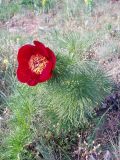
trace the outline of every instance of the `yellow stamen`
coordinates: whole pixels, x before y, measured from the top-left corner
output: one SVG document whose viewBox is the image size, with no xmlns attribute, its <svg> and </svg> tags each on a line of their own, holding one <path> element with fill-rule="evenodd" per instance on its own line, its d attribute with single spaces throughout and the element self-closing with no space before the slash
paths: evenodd
<svg viewBox="0 0 120 160">
<path fill-rule="evenodd" d="M 32 71 L 37 74 L 41 74 L 42 72 L 45 68 L 48 62 L 48 60 L 46 59 L 47 58 L 41 55 L 37 55 L 39 54 L 35 55 L 32 55 L 29 62 L 29 66 Z"/>
</svg>

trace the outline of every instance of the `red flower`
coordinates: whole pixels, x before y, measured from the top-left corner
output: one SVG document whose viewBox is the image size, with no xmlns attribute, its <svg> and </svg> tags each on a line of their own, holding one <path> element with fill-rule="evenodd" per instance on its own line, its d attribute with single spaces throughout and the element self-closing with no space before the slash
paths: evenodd
<svg viewBox="0 0 120 160">
<path fill-rule="evenodd" d="M 34 45 L 32 45 L 28 44 L 21 47 L 18 52 L 18 58 L 17 56 L 18 62 L 17 77 L 20 82 L 25 83 L 26 83 L 31 86 L 35 86 L 37 84 L 48 80 L 52 77 L 52 73 L 55 67 L 56 62 L 56 58 L 54 54 L 49 48 L 45 47 L 42 43 L 38 41 L 34 41 Z"/>
</svg>

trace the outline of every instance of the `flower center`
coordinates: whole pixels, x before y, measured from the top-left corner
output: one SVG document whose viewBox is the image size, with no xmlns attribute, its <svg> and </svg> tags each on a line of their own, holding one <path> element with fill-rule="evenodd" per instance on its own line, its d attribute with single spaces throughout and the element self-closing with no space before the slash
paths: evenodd
<svg viewBox="0 0 120 160">
<path fill-rule="evenodd" d="M 37 55 L 39 54 L 35 55 L 32 55 L 29 62 L 29 66 L 32 71 L 37 74 L 41 74 L 42 72 L 45 68 L 48 62 L 48 60 L 46 59 L 47 58 L 41 55 Z"/>
</svg>

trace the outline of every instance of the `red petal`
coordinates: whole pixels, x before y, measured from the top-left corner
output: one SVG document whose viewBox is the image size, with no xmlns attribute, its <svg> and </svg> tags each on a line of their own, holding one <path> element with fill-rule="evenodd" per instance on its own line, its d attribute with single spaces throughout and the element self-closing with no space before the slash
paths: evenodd
<svg viewBox="0 0 120 160">
<path fill-rule="evenodd" d="M 50 79 L 52 76 L 52 64 L 53 63 L 49 62 L 46 67 L 43 71 L 42 73 L 39 77 L 39 82 L 43 82 Z"/>
<path fill-rule="evenodd" d="M 43 43 L 42 43 L 38 41 L 34 41 L 34 43 L 37 48 L 39 52 L 39 54 L 40 54 L 46 57 L 47 58 L 48 58 L 48 54 L 46 50 L 46 48 Z"/>
<path fill-rule="evenodd" d="M 48 48 L 46 48 L 48 52 L 49 56 L 49 59 L 52 63 L 52 71 L 55 67 L 56 61 L 56 57 L 52 50 Z"/>
<path fill-rule="evenodd" d="M 27 82 L 28 85 L 30 86 L 34 86 L 38 84 L 40 82 L 38 80 L 39 76 L 34 73 L 32 73 L 30 78 Z"/>
<path fill-rule="evenodd" d="M 35 52 L 35 46 L 27 44 L 27 45 L 22 46 L 19 50 L 18 53 L 17 59 L 18 59 L 19 64 L 28 62 L 32 54 L 33 55 Z"/>
<path fill-rule="evenodd" d="M 17 77 L 20 82 L 25 83 L 26 83 L 30 86 L 35 86 L 39 81 L 38 80 L 39 76 L 36 74 L 30 71 L 32 70 L 28 69 L 28 71 L 26 68 L 26 70 L 19 67 L 18 68 L 17 73 Z"/>
<path fill-rule="evenodd" d="M 34 80 L 32 80 L 26 83 L 30 86 L 34 86 L 38 84 L 38 81 Z"/>
<path fill-rule="evenodd" d="M 21 47 L 18 52 L 18 61 L 19 65 L 17 71 L 17 77 L 20 82 L 25 83 L 26 83 L 31 86 L 35 86 L 38 83 L 40 83 L 50 79 L 52 76 L 52 71 L 55 67 L 56 62 L 56 58 L 54 54 L 50 49 L 45 47 L 41 42 L 35 41 L 34 42 L 35 46 L 31 45 L 28 44 Z M 32 72 L 29 68 L 29 61 L 30 57 L 34 54 L 40 54 L 47 58 L 49 61 L 49 62 L 46 67 L 43 71 L 42 74 L 39 75 Z"/>
<path fill-rule="evenodd" d="M 20 82 L 25 83 L 29 80 L 30 76 L 29 69 L 26 68 L 26 69 L 19 66 L 17 70 L 17 77 Z"/>
</svg>

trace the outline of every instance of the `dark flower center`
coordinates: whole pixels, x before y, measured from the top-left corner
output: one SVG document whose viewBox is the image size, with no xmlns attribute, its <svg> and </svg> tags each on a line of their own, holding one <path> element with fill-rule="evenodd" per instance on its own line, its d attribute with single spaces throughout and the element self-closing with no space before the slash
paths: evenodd
<svg viewBox="0 0 120 160">
<path fill-rule="evenodd" d="M 47 58 L 41 55 L 35 54 L 37 55 L 32 55 L 29 62 L 29 66 L 32 71 L 37 74 L 41 74 L 42 72 L 45 68 L 48 62 L 48 60 L 46 59 Z"/>
</svg>

